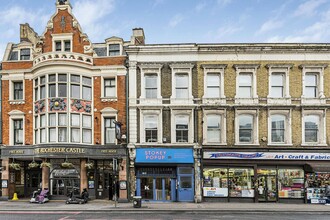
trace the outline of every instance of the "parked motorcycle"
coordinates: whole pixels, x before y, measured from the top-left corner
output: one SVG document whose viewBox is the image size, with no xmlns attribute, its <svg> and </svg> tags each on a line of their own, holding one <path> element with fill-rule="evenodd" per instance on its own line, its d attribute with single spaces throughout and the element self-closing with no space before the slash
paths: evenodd
<svg viewBox="0 0 330 220">
<path fill-rule="evenodd" d="M 68 195 L 68 199 L 66 200 L 66 204 L 82 204 L 87 203 L 89 198 L 89 194 L 86 188 L 84 188 L 80 196 L 79 195 L 79 189 L 74 187 Z"/>
<path fill-rule="evenodd" d="M 32 196 L 30 200 L 30 203 L 37 203 L 41 204 L 49 201 L 49 190 L 45 188 L 44 190 L 39 189 L 33 192 Z"/>
</svg>

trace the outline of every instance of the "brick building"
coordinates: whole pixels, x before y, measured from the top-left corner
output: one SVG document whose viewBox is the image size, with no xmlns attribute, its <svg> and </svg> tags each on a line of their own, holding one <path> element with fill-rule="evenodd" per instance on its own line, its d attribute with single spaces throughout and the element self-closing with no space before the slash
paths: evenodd
<svg viewBox="0 0 330 220">
<path fill-rule="evenodd" d="M 3 59 L 1 72 L 2 80 L 2 141 L 3 145 L 1 157 L 2 161 L 2 199 L 9 199 L 16 193 L 20 196 L 30 196 L 33 191 L 40 187 L 49 189 L 53 199 L 66 197 L 67 193 L 75 187 L 79 189 L 88 188 L 91 198 L 102 199 L 113 199 L 116 190 L 120 200 L 127 200 L 126 137 L 126 56 L 123 48 L 129 43 L 120 38 L 114 37 L 108 38 L 102 43 L 92 43 L 82 30 L 78 22 L 72 13 L 72 8 L 69 0 L 65 1 L 56 1 L 56 12 L 50 19 L 43 34 L 39 36 L 28 24 L 21 24 L 20 29 L 20 42 L 16 44 L 9 43 Z"/>
<path fill-rule="evenodd" d="M 300 203 L 304 202 L 323 203 L 321 195 L 330 178 L 329 122 L 330 86 L 329 54 L 330 48 L 329 44 L 192 44 L 148 45 L 130 46 L 126 49 L 129 59 L 129 135 L 128 146 L 132 167 L 130 178 L 132 185 L 136 182 L 136 188 L 131 189 L 132 194 L 141 195 L 144 200 L 173 201 L 274 202 L 287 202 Z"/>
</svg>

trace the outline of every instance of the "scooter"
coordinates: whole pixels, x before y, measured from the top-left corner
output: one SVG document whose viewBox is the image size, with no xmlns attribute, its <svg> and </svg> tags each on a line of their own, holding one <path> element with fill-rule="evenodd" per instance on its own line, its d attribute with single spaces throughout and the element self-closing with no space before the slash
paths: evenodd
<svg viewBox="0 0 330 220">
<path fill-rule="evenodd" d="M 89 194 L 86 188 L 85 188 L 81 194 L 81 196 L 77 196 L 78 192 L 78 188 L 74 188 L 68 195 L 68 199 L 66 200 L 66 204 L 83 204 L 88 202 Z"/>
<path fill-rule="evenodd" d="M 49 190 L 45 188 L 44 190 L 38 189 L 38 190 L 33 192 L 32 198 L 30 199 L 30 203 L 37 203 L 41 204 L 49 201 L 49 197 L 48 196 Z"/>
</svg>

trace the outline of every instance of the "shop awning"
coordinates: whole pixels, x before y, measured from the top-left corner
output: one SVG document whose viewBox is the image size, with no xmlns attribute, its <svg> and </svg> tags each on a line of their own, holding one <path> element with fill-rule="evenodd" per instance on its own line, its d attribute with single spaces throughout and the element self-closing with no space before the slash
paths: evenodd
<svg viewBox="0 0 330 220">
<path fill-rule="evenodd" d="M 330 174 L 330 165 L 328 162 L 327 164 L 323 163 L 307 163 L 309 164 L 305 164 L 305 171 L 308 172 L 329 172 Z"/>
</svg>

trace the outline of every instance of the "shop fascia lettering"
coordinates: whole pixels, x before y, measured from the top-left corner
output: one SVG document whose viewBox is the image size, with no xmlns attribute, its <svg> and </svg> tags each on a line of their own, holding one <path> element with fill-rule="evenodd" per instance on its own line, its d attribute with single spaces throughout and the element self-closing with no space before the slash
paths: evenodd
<svg viewBox="0 0 330 220">
<path fill-rule="evenodd" d="M 70 148 L 60 147 L 58 148 L 41 148 L 35 149 L 35 154 L 41 154 L 54 153 L 58 154 L 65 153 L 78 154 L 82 154 L 86 153 L 84 148 Z"/>
<path fill-rule="evenodd" d="M 164 160 L 166 155 L 166 151 L 158 150 L 147 150 L 149 151 L 145 151 L 145 158 L 148 160 Z"/>
<path fill-rule="evenodd" d="M 266 152 L 204 152 L 204 154 L 203 158 L 206 159 L 253 159 L 284 160 L 330 160 L 330 154 L 328 153 L 294 153 Z"/>
</svg>

